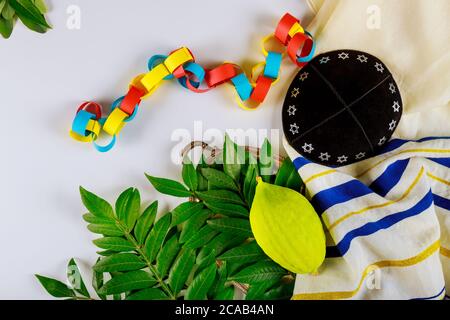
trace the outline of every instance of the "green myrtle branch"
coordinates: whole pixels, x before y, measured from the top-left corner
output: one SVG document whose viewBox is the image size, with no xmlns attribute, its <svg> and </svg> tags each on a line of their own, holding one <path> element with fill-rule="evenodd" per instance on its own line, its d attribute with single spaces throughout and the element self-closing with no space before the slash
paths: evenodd
<svg viewBox="0 0 450 320">
<path fill-rule="evenodd" d="M 118 197 L 114 208 L 105 200 L 80 187 L 81 198 L 89 213 L 82 215 L 90 231 L 103 237 L 94 240 L 94 244 L 104 250 L 97 253 L 101 256 L 93 267 L 93 287 L 101 299 L 108 298 L 137 300 L 172 299 L 200 300 L 205 299 L 226 300 L 235 298 L 235 289 L 241 291 L 247 300 L 260 299 L 290 299 L 294 283 L 294 275 L 273 262 L 261 249 L 255 241 L 249 222 L 249 214 L 256 188 L 256 178 L 260 176 L 264 181 L 301 191 L 303 184 L 291 161 L 287 159 L 278 161 L 272 153 L 270 143 L 266 140 L 260 150 L 253 152 L 249 148 L 239 147 L 226 136 L 223 150 L 213 150 L 213 161 L 207 161 L 204 151 L 200 162 L 196 167 L 185 155 L 181 174 L 183 182 L 146 175 L 149 181 L 159 193 L 188 200 L 156 220 L 158 206 L 156 200 L 142 212 L 140 194 L 135 188 L 129 188 Z M 54 297 L 73 299 L 91 299 L 81 277 L 69 277 L 70 287 L 54 279 L 37 276 L 44 288 Z M 69 268 L 73 272 L 74 264 L 72 259 Z M 201 147 L 205 150 L 208 146 L 202 142 Z M 191 148 L 197 145 L 192 143 Z"/>
<path fill-rule="evenodd" d="M 140 245 L 135 238 L 130 232 L 127 227 L 123 222 L 116 218 L 115 221 L 120 230 L 124 233 L 124 237 L 134 246 L 135 250 L 142 258 L 145 262 L 151 273 L 154 276 L 158 283 L 164 291 L 171 299 L 176 300 L 176 296 L 167 285 L 151 262 L 149 258 L 142 249 L 144 245 Z"/>
<path fill-rule="evenodd" d="M 44 15 L 47 13 L 47 8 L 44 0 L 0 0 L 0 34 L 6 39 L 10 37 L 14 28 L 16 21 L 19 20 L 28 28 L 39 33 L 45 33 L 51 27 L 46 20 Z"/>
</svg>

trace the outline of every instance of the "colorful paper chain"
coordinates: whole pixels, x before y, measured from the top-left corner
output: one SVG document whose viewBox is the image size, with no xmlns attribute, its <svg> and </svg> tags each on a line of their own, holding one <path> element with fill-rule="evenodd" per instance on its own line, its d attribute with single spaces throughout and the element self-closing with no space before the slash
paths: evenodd
<svg viewBox="0 0 450 320">
<path fill-rule="evenodd" d="M 128 93 L 113 102 L 110 114 L 106 117 L 102 117 L 102 107 L 96 102 L 85 102 L 78 109 L 70 133 L 73 138 L 82 142 L 92 142 L 97 150 L 101 152 L 107 152 L 114 146 L 117 136 L 126 123 L 134 119 L 138 111 L 141 101 L 154 93 L 164 80 L 170 80 L 176 78 L 182 86 L 196 93 L 203 93 L 227 82 L 233 85 L 237 94 L 237 101 L 240 107 L 247 110 L 254 110 L 264 101 L 272 85 L 278 81 L 282 59 L 286 52 L 294 64 L 301 68 L 314 57 L 315 43 L 311 34 L 304 30 L 299 20 L 289 14 L 285 14 L 279 23 L 274 34 L 267 36 L 262 42 L 262 52 L 266 57 L 266 61 L 253 66 L 250 79 L 237 64 L 226 62 L 212 69 L 207 69 L 196 63 L 193 55 L 188 48 L 183 47 L 172 52 L 167 56 L 163 55 L 156 55 L 150 58 L 148 62 L 149 72 L 135 77 L 130 83 Z M 274 38 L 284 46 L 283 52 L 273 51 L 267 51 L 265 47 L 267 42 Z M 107 145 L 98 145 L 96 141 L 102 130 L 112 137 Z M 260 69 L 264 70 L 254 82 L 254 75 Z"/>
</svg>

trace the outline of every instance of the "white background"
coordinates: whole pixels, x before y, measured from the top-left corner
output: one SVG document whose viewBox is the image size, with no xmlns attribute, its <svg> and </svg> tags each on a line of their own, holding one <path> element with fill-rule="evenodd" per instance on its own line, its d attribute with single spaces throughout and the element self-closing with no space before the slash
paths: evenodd
<svg viewBox="0 0 450 320">
<path fill-rule="evenodd" d="M 274 29 L 279 18 L 287 11 L 301 18 L 311 14 L 303 0 L 231 0 L 223 1 L 201 0 L 184 1 L 154 0 L 48 0 L 50 12 L 47 16 L 54 29 L 45 35 L 34 34 L 18 23 L 10 40 L 0 40 L 0 106 L 1 114 L 0 137 L 3 150 L 0 159 L 0 227 L 0 299 L 45 299 L 49 298 L 34 278 L 34 272 L 64 280 L 66 263 L 72 256 L 80 259 L 84 265 L 92 265 L 96 260 L 95 248 L 91 242 L 94 236 L 88 232 L 81 216 L 85 212 L 79 199 L 78 186 L 82 185 L 112 202 L 124 188 L 131 186 L 138 187 L 146 203 L 158 196 L 145 178 L 143 173 L 180 179 L 180 168 L 171 161 L 170 155 L 177 142 L 171 141 L 171 135 L 176 129 L 185 128 L 192 133 L 195 120 L 202 120 L 203 129 L 257 128 L 262 129 L 280 128 L 280 110 L 288 86 L 296 69 L 287 64 L 283 70 L 283 79 L 270 93 L 267 102 L 257 112 L 246 112 L 236 107 L 231 89 L 221 88 L 203 95 L 192 94 L 173 83 L 166 83 L 154 96 L 142 103 L 138 118 L 125 128 L 115 148 L 107 154 L 97 153 L 91 145 L 80 144 L 70 139 L 68 132 L 77 107 L 86 98 L 107 104 L 125 92 L 129 80 L 146 70 L 146 61 L 152 54 L 165 54 L 183 45 L 190 47 L 200 63 L 210 66 L 228 59 L 238 63 L 256 63 L 263 59 L 259 49 L 259 40 Z M 71 4 L 81 7 L 81 30 L 68 30 L 66 10 Z M 174 203 L 167 197 L 160 197 L 162 208 L 173 207 Z"/>
</svg>

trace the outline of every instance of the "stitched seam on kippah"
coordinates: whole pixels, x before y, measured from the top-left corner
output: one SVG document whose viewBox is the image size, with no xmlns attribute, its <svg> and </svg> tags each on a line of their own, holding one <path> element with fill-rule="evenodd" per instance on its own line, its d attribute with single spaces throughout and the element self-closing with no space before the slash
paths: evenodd
<svg viewBox="0 0 450 320">
<path fill-rule="evenodd" d="M 347 105 L 345 101 L 339 94 L 330 81 L 328 81 L 325 77 L 314 65 L 310 64 L 310 65 L 313 70 L 327 85 L 332 91 L 338 99 L 344 106 L 343 109 L 330 116 L 308 130 L 303 133 L 299 136 L 292 140 L 292 144 L 296 142 L 310 133 L 347 110 L 349 111 L 352 117 L 357 123 L 357 124 L 363 132 L 364 135 L 372 151 L 374 151 L 373 146 L 369 138 L 364 129 L 359 121 L 350 109 L 353 106 L 359 102 L 363 99 L 369 94 L 376 89 L 390 78 L 393 76 L 389 75 L 379 83 L 369 90 L 364 94 L 351 103 Z"/>
<path fill-rule="evenodd" d="M 317 69 L 314 65 L 310 64 L 310 65 L 312 69 L 326 84 L 329 88 L 343 105 L 343 109 L 330 116 L 311 128 L 292 140 L 292 143 L 294 143 L 319 127 L 336 117 L 340 114 L 346 110 L 347 105 L 346 103 L 339 94 L 333 86 Z"/>
<path fill-rule="evenodd" d="M 369 138 L 367 133 L 361 123 L 355 115 L 351 110 L 350 108 L 346 108 L 346 109 L 351 116 L 357 124 L 363 133 L 363 134 L 367 141 L 371 150 L 371 152 L 374 152 L 374 148 L 372 142 L 371 144 L 370 138 Z"/>
<path fill-rule="evenodd" d="M 326 123 L 339 115 L 347 110 L 348 109 L 344 108 L 343 109 L 325 119 L 321 122 L 303 133 L 299 136 L 295 138 L 292 142 L 294 143 L 308 134 Z"/>
<path fill-rule="evenodd" d="M 334 87 L 332 83 L 318 70 L 317 69 L 314 65 L 311 65 L 312 68 L 326 84 L 332 91 L 334 94 L 338 99 L 344 106 L 344 108 L 347 107 L 347 103 L 345 101 Z"/>
<path fill-rule="evenodd" d="M 375 90 L 390 78 L 391 78 L 391 75 L 389 75 L 386 77 L 379 83 L 369 90 L 359 98 L 357 99 L 346 107 L 346 108 L 354 120 L 355 120 L 362 131 L 367 141 L 372 152 L 376 151 L 364 127 L 356 116 L 351 109 L 351 107 L 355 105 L 362 100 L 372 92 Z"/>
<path fill-rule="evenodd" d="M 353 106 L 362 100 L 373 91 L 375 90 L 390 78 L 393 76 L 389 75 L 386 77 L 379 83 L 369 90 L 359 98 L 354 101 L 347 106 L 347 108 L 349 108 Z"/>
</svg>

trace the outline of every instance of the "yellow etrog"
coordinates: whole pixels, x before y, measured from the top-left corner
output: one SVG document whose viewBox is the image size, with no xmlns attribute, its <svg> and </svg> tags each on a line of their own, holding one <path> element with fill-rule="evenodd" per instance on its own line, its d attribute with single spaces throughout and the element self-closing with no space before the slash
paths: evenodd
<svg viewBox="0 0 450 320">
<path fill-rule="evenodd" d="M 270 258 L 289 271 L 299 274 L 303 274 L 316 272 L 325 259 L 326 245 L 325 236 L 320 218 L 308 200 L 296 191 L 286 188 L 269 184 L 259 180 L 250 214 L 251 227 L 257 243 Z"/>
</svg>

